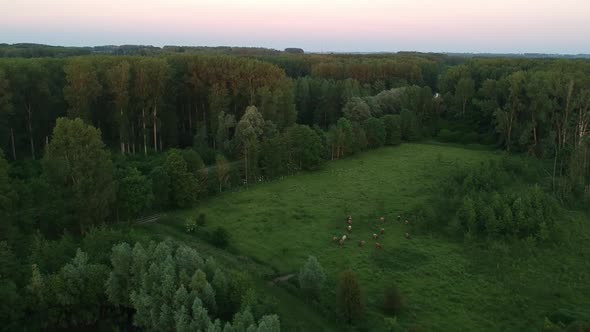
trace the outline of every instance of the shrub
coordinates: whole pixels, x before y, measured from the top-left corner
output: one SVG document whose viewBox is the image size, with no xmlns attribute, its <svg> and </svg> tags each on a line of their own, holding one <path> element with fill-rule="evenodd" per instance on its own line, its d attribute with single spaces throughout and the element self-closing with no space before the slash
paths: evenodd
<svg viewBox="0 0 590 332">
<path fill-rule="evenodd" d="M 230 235 L 226 229 L 222 227 L 217 227 L 211 234 L 209 238 L 210 242 L 210 243 L 219 248 L 226 248 L 229 244 Z"/>
<path fill-rule="evenodd" d="M 315 256 L 309 256 L 308 260 L 302 268 L 299 274 L 299 281 L 300 287 L 306 294 L 316 298 L 319 296 L 321 289 L 326 278 L 324 271 L 322 267 L 318 261 Z"/>
<path fill-rule="evenodd" d="M 200 213 L 196 221 L 196 224 L 200 227 L 204 227 L 206 223 L 206 217 L 204 213 Z"/>
<path fill-rule="evenodd" d="M 337 301 L 341 314 L 346 320 L 349 323 L 360 318 L 364 313 L 364 308 L 360 286 L 358 279 L 355 273 L 351 271 L 346 271 L 342 274 L 337 290 Z"/>
<path fill-rule="evenodd" d="M 186 232 L 191 233 L 195 231 L 197 227 L 197 223 L 195 221 L 192 217 L 188 217 L 185 223 Z"/>
<path fill-rule="evenodd" d="M 402 297 L 396 285 L 393 284 L 388 287 L 385 290 L 383 302 L 383 307 L 384 312 L 390 315 L 398 315 L 402 309 L 403 305 Z"/>
<path fill-rule="evenodd" d="M 438 134 L 438 140 L 440 140 L 442 142 L 450 142 L 454 141 L 454 133 L 451 131 L 447 129 L 441 129 Z"/>
</svg>

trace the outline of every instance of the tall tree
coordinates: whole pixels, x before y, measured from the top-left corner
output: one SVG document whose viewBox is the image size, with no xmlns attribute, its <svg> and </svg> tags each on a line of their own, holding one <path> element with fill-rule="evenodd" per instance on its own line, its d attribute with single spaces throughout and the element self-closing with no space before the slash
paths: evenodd
<svg viewBox="0 0 590 332">
<path fill-rule="evenodd" d="M 129 143 L 128 126 L 129 118 L 128 114 L 129 108 L 129 97 L 130 75 L 130 64 L 126 61 L 120 61 L 120 62 L 108 69 L 106 76 L 109 89 L 114 98 L 113 101 L 116 111 L 116 117 L 119 128 L 119 138 L 121 153 L 129 152 Z"/>
<path fill-rule="evenodd" d="M 524 108 L 523 100 L 524 88 L 524 84 L 526 77 L 524 72 L 520 71 L 512 74 L 508 77 L 509 91 L 508 99 L 506 105 L 502 108 L 498 109 L 495 113 L 497 124 L 497 131 L 502 135 L 507 151 L 511 150 L 514 129 L 517 125 L 518 115 Z"/>
<path fill-rule="evenodd" d="M 223 145 L 219 146 L 217 144 L 223 144 L 226 138 L 221 139 L 221 142 L 217 142 L 216 138 L 220 135 L 224 136 L 225 132 L 227 131 L 224 115 L 230 112 L 230 101 L 229 94 L 226 87 L 221 84 L 213 85 L 209 94 L 209 120 L 210 132 L 213 137 L 213 145 L 215 149 L 223 150 Z M 221 130 L 224 133 L 217 133 Z"/>
<path fill-rule="evenodd" d="M 15 116 L 23 120 L 26 130 L 30 147 L 31 156 L 34 160 L 36 156 L 35 141 L 35 128 L 42 109 L 46 112 L 50 97 L 49 80 L 48 70 L 36 59 L 35 60 L 19 61 L 15 62 L 13 67 L 10 72 L 10 78 L 14 109 Z M 14 149 L 14 141 L 13 124 L 11 127 L 11 140 Z M 13 155 L 17 154 L 13 150 Z"/>
<path fill-rule="evenodd" d="M 230 168 L 230 166 L 226 158 L 221 154 L 217 154 L 216 159 L 216 170 L 217 178 L 219 186 L 219 191 L 222 192 L 224 187 L 228 186 L 229 182 Z"/>
<path fill-rule="evenodd" d="M 115 185 L 113 179 L 113 168 L 109 153 L 102 142 L 100 130 L 86 124 L 80 119 L 69 120 L 61 117 L 56 123 L 51 140 L 47 147 L 43 160 L 43 172 L 57 193 L 63 200 L 66 207 L 66 216 L 73 219 L 69 223 L 77 222 L 79 232 L 84 233 L 92 225 L 103 222 L 109 214 L 111 205 L 115 198 Z"/>
<path fill-rule="evenodd" d="M 92 106 L 101 93 L 102 88 L 98 80 L 97 73 L 92 58 L 73 58 L 68 62 L 64 68 L 67 84 L 64 88 L 64 96 L 69 105 L 68 114 L 70 118 L 80 118 L 88 123 L 92 123 Z"/>
<path fill-rule="evenodd" d="M 355 273 L 351 271 L 346 271 L 340 276 L 340 281 L 338 285 L 337 292 L 338 303 L 340 312 L 345 319 L 349 323 L 361 317 L 364 311 L 364 306 L 359 282 Z"/>
<path fill-rule="evenodd" d="M 246 183 L 249 183 L 253 176 L 252 172 L 257 163 L 257 154 L 261 137 L 264 131 L 264 127 L 265 123 L 263 118 L 255 106 L 249 106 L 240 120 L 237 125 L 235 138 L 238 144 L 241 148 L 244 160 L 244 170 Z"/>
<path fill-rule="evenodd" d="M 475 83 L 471 78 L 467 77 L 462 77 L 457 83 L 455 90 L 455 97 L 457 101 L 460 105 L 461 116 L 464 116 L 468 106 L 475 93 Z"/>
<path fill-rule="evenodd" d="M 16 159 L 16 153 L 13 134 L 13 130 L 9 123 L 13 113 L 12 96 L 9 87 L 9 82 L 6 76 L 4 71 L 0 68 L 0 133 L 4 134 L 4 133 L 8 134 L 9 130 L 11 133 L 11 144 L 13 159 Z M 10 136 L 8 135 L 0 135 L 4 137 Z"/>
</svg>

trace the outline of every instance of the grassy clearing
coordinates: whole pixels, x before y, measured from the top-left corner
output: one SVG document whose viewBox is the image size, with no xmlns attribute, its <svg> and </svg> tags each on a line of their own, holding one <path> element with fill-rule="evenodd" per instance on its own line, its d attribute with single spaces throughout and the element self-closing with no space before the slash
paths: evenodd
<svg viewBox="0 0 590 332">
<path fill-rule="evenodd" d="M 412 234 L 411 241 L 403 238 L 408 226 L 397 222 L 398 213 L 412 221 L 407 212 L 425 202 L 436 184 L 456 167 L 472 164 L 502 156 L 493 152 L 446 146 L 419 144 L 407 144 L 394 148 L 386 148 L 362 154 L 353 158 L 329 163 L 320 171 L 303 174 L 237 191 L 225 193 L 202 203 L 197 209 L 177 212 L 175 221 L 141 226 L 152 232 L 174 236 L 191 243 L 191 236 L 184 233 L 184 217 L 206 213 L 208 228 L 223 226 L 230 232 L 232 245 L 239 254 L 251 257 L 279 274 L 296 273 L 309 255 L 316 255 L 328 274 L 324 304 L 334 302 L 334 288 L 341 272 L 349 267 L 358 274 L 367 300 L 368 318 L 365 326 L 373 331 L 382 329 L 383 315 L 379 309 L 383 289 L 391 282 L 397 283 L 406 300 L 406 310 L 397 318 L 403 327 L 416 326 L 432 331 L 521 330 L 541 326 L 544 317 L 561 307 L 589 305 L 588 300 L 579 296 L 579 291 L 590 291 L 582 282 L 590 269 L 584 257 L 590 257 L 587 249 L 576 249 L 572 252 L 562 248 L 544 248 L 537 254 L 523 252 L 516 255 L 507 248 L 498 248 L 497 252 L 477 249 L 436 236 Z M 280 312 L 287 331 L 335 329 L 321 315 L 284 290 L 267 288 L 280 302 Z M 332 237 L 345 235 L 345 215 L 353 215 L 353 232 L 342 248 L 332 242 Z M 378 232 L 383 226 L 386 233 L 377 240 L 383 245 L 383 250 L 376 250 L 371 234 Z M 551 283 L 557 287 L 568 285 L 556 298 L 546 290 Z M 565 274 L 560 270 L 558 257 L 568 257 L 569 269 Z M 585 216 L 571 215 L 563 221 L 582 220 Z M 364 248 L 358 248 L 358 240 L 368 241 Z M 379 216 L 386 216 L 385 225 L 379 222 Z M 584 229 L 580 234 L 589 234 L 588 229 Z"/>
</svg>

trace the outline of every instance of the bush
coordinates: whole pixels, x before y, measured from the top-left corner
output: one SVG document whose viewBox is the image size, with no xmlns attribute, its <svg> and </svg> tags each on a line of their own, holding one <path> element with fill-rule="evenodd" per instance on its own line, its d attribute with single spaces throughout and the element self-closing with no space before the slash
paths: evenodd
<svg viewBox="0 0 590 332">
<path fill-rule="evenodd" d="M 206 223 L 206 217 L 204 213 L 200 213 L 196 221 L 196 224 L 200 227 L 204 227 Z"/>
<path fill-rule="evenodd" d="M 196 229 L 197 224 L 193 218 L 187 218 L 186 222 L 185 223 L 185 227 L 187 232 L 190 233 L 194 232 Z"/>
<path fill-rule="evenodd" d="M 210 235 L 209 239 L 211 244 L 219 248 L 225 248 L 229 245 L 229 241 L 230 237 L 229 233 L 225 228 L 221 227 L 217 227 Z"/>
<path fill-rule="evenodd" d="M 475 132 L 469 132 L 464 134 L 463 134 L 461 138 L 461 141 L 463 144 L 474 143 L 478 141 L 478 134 Z"/>
<path fill-rule="evenodd" d="M 441 129 L 438 134 L 438 140 L 440 140 L 442 142 L 453 142 L 455 139 L 455 134 L 451 131 L 447 129 Z"/>
<path fill-rule="evenodd" d="M 359 282 L 355 273 L 351 271 L 345 271 L 342 275 L 337 290 L 337 301 L 341 314 L 346 320 L 349 323 L 360 318 L 364 313 L 364 305 L 362 299 L 362 295 Z"/>
<path fill-rule="evenodd" d="M 382 304 L 384 312 L 390 315 L 398 315 L 403 307 L 403 303 L 401 295 L 396 285 L 394 284 L 386 288 L 384 295 L 383 304 Z"/>
<path fill-rule="evenodd" d="M 309 256 L 308 260 L 302 268 L 299 274 L 299 281 L 300 287 L 306 294 L 315 298 L 319 296 L 321 289 L 326 278 L 324 271 L 322 267 L 318 261 L 315 256 Z"/>
</svg>

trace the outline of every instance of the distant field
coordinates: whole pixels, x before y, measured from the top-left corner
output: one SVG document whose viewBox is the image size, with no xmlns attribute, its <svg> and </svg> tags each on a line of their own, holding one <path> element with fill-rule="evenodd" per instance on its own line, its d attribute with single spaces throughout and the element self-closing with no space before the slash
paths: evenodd
<svg viewBox="0 0 590 332">
<path fill-rule="evenodd" d="M 577 293 L 590 294 L 587 277 L 582 274 L 589 271 L 588 248 L 561 249 L 557 255 L 549 247 L 537 256 L 529 255 L 521 259 L 511 252 L 480 252 L 442 237 L 413 234 L 411 241 L 403 238 L 408 226 L 396 221 L 399 213 L 405 221 L 408 211 L 422 203 L 431 195 L 433 187 L 456 167 L 502 157 L 494 152 L 425 144 L 406 144 L 393 148 L 385 148 L 359 155 L 353 158 L 328 163 L 323 170 L 298 175 L 234 192 L 225 193 L 202 203 L 198 208 L 177 213 L 176 223 L 144 225 L 149 230 L 178 237 L 190 242 L 190 236 L 184 233 L 183 217 L 206 213 L 208 228 L 223 226 L 230 232 L 232 245 L 240 255 L 252 257 L 284 274 L 296 273 L 309 255 L 316 255 L 328 274 L 326 299 L 332 297 L 339 274 L 348 267 L 358 273 L 367 301 L 368 327 L 373 330 L 380 329 L 384 317 L 379 308 L 383 289 L 391 282 L 396 282 L 406 299 L 406 310 L 397 318 L 403 327 L 418 326 L 426 330 L 441 331 L 475 331 L 538 330 L 542 325 L 544 316 L 561 307 L 589 305 L 589 301 Z M 297 306 L 300 299 L 277 290 L 285 330 L 331 329 L 330 325 L 321 326 L 319 315 L 302 321 L 295 315 L 289 317 L 289 312 L 303 314 Z M 344 246 L 340 247 L 332 242 L 332 237 L 345 235 L 345 215 L 353 215 L 353 230 Z M 383 226 L 386 233 L 377 240 L 384 246 L 382 250 L 376 249 L 371 235 L 378 232 Z M 564 272 L 557 257 L 565 257 L 573 267 Z M 555 295 L 548 281 L 567 288 Z M 580 234 L 589 234 L 587 225 L 580 223 L 575 227 L 584 227 Z M 368 242 L 363 249 L 358 246 L 359 239 Z M 379 216 L 386 216 L 384 227 L 379 221 Z M 578 215 L 571 215 L 573 220 L 581 219 Z"/>
</svg>

